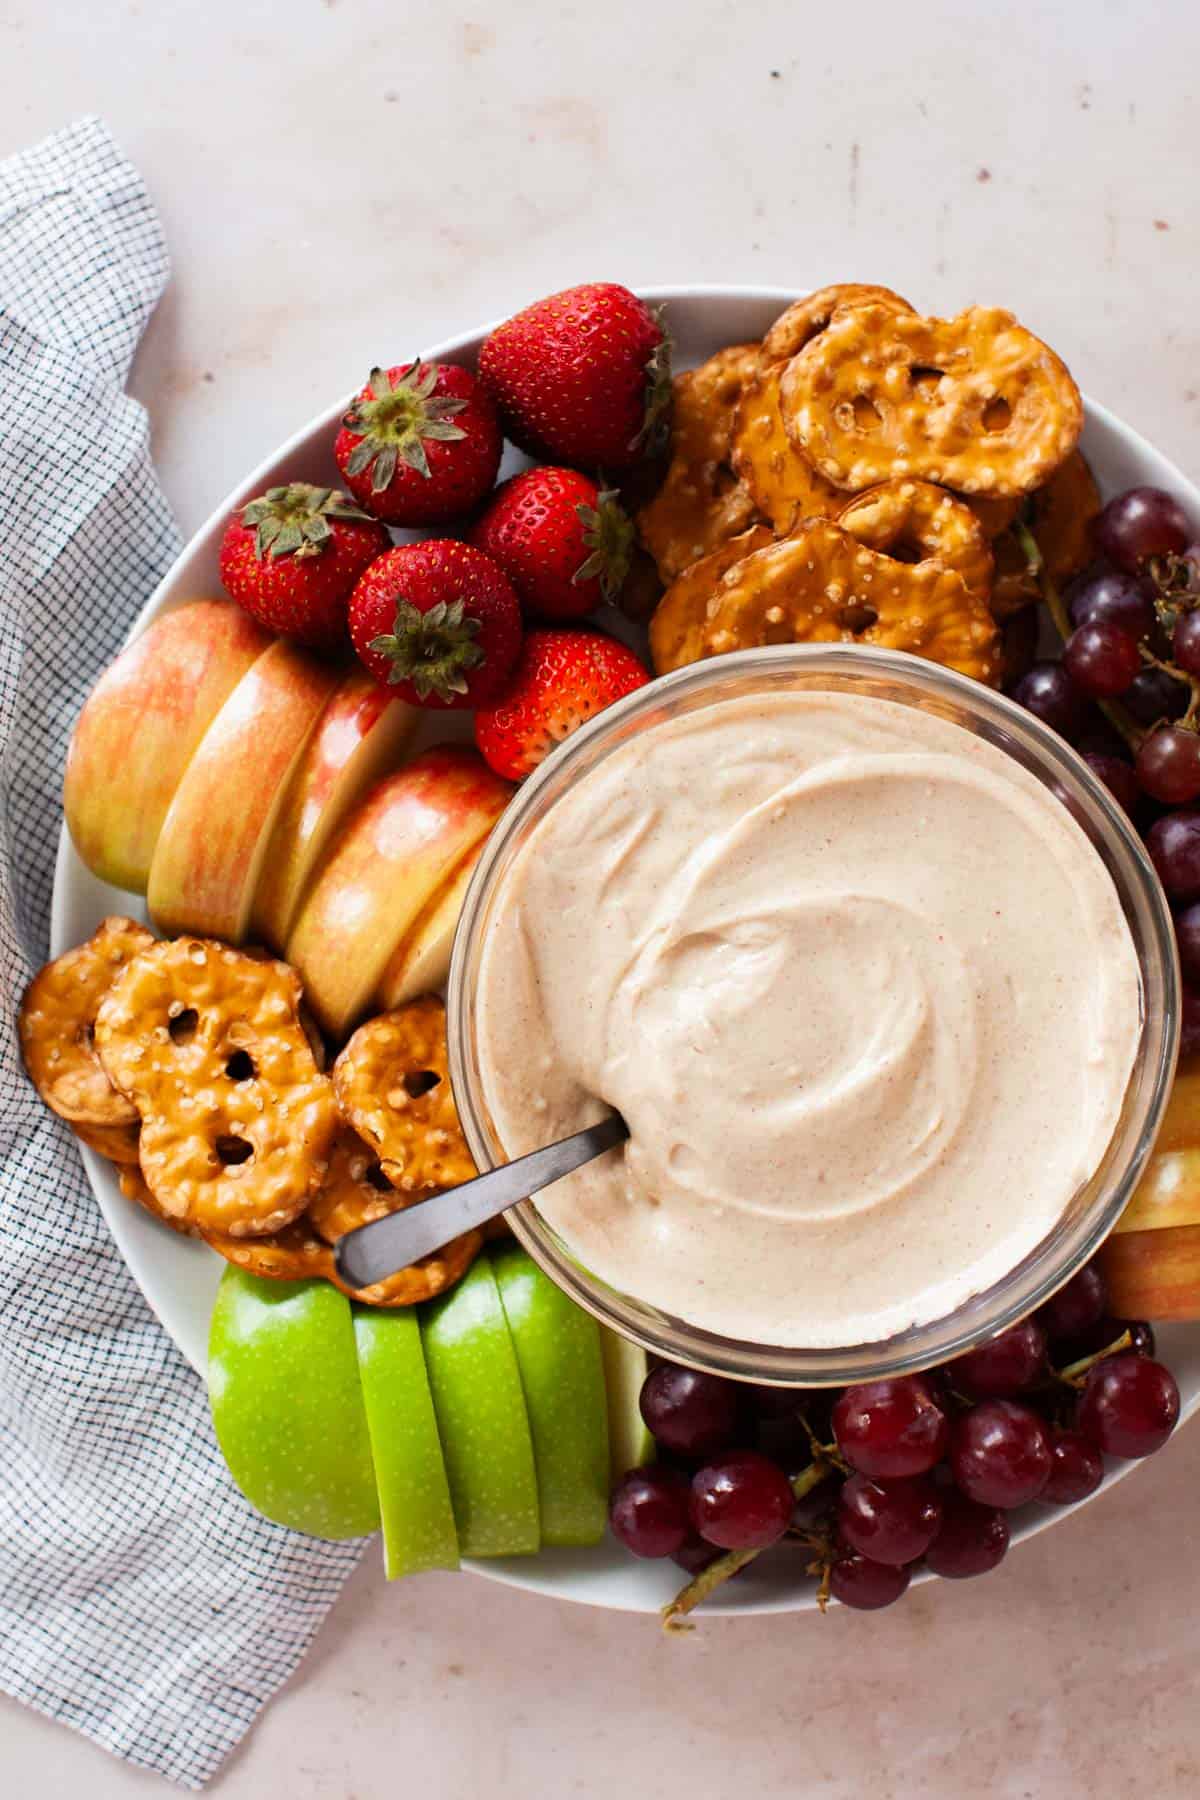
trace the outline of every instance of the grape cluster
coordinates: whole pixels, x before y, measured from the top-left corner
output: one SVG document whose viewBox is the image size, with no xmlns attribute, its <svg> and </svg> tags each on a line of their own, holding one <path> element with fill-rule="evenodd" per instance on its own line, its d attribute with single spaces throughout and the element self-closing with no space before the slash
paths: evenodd
<svg viewBox="0 0 1200 1800">
<path fill-rule="evenodd" d="M 641 1413 L 656 1442 L 656 1461 L 625 1473 L 610 1497 L 610 1526 L 617 1539 L 638 1557 L 671 1558 L 693 1578 L 736 1572 L 758 1552 L 791 1537 L 805 1550 L 822 1591 L 854 1609 L 875 1610 L 901 1598 L 918 1563 L 946 1578 L 982 1575 L 1002 1561 L 1009 1543 L 1008 1513 L 1033 1501 L 1067 1506 L 1090 1496 L 1103 1480 L 1104 1456 L 1139 1459 L 1162 1447 L 1179 1417 L 1179 1392 L 1170 1371 L 1156 1359 L 1151 1326 L 1110 1317 L 1103 1276 L 1094 1263 L 1083 1268 L 1035 1315 L 943 1367 L 918 1375 L 876 1380 L 834 1392 L 756 1387 L 664 1362 L 651 1369 L 640 1394 Z"/>
<path fill-rule="evenodd" d="M 1109 500 L 1092 525 L 1097 560 L 1072 583 L 1056 616 L 1068 634 L 1061 661 L 1035 661 L 1012 684 L 1012 697 L 1073 743 L 1142 832 L 1174 911 L 1184 983 L 1181 1048 L 1186 1055 L 1200 1050 L 1200 547 L 1179 501 L 1161 489 L 1138 486 Z"/>
</svg>

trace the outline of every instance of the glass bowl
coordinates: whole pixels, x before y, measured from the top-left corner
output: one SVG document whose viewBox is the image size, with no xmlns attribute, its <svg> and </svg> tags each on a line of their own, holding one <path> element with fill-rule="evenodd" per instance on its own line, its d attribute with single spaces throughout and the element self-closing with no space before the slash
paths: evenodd
<svg viewBox="0 0 1200 1800">
<path fill-rule="evenodd" d="M 1126 1206 L 1159 1129 L 1174 1074 L 1179 1032 L 1179 977 L 1170 910 L 1142 845 L 1119 807 L 1077 754 L 1033 716 L 981 684 L 910 655 L 861 647 L 787 646 L 735 653 L 690 665 L 631 694 L 570 737 L 523 786 L 487 842 L 467 894 L 455 941 L 447 1001 L 451 1078 L 467 1142 L 481 1171 L 507 1160 L 483 1098 L 477 1058 L 474 1000 L 481 952 L 508 870 L 532 832 L 566 790 L 634 736 L 678 715 L 738 699 L 805 689 L 866 694 L 935 713 L 979 735 L 1019 761 L 1069 808 L 1108 868 L 1130 927 L 1140 967 L 1142 1016 L 1139 1044 L 1120 1119 L 1101 1165 L 1046 1236 L 1007 1274 L 948 1315 L 878 1341 L 843 1347 L 804 1349 L 730 1338 L 693 1325 L 601 1281 L 584 1266 L 528 1199 L 507 1215 L 515 1234 L 552 1279 L 602 1322 L 660 1356 L 739 1379 L 778 1385 L 835 1386 L 927 1368 L 963 1352 L 1027 1315 L 1048 1298 L 1095 1252 Z"/>
</svg>

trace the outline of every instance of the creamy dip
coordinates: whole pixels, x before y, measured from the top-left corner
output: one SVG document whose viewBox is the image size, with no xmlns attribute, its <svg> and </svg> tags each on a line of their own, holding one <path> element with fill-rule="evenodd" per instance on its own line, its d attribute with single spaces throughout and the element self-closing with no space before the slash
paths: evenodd
<svg viewBox="0 0 1200 1800">
<path fill-rule="evenodd" d="M 1140 986 L 1134 946 L 1109 875 L 1086 837 L 1051 792 L 1003 752 L 943 718 L 868 697 L 800 692 L 717 704 L 645 730 L 580 780 L 543 818 L 498 890 L 478 981 L 477 1022 L 483 1092 L 508 1155 L 530 1150 L 618 1108 L 630 1126 L 630 1142 L 542 1193 L 538 1206 L 576 1256 L 606 1282 L 693 1324 L 738 1338 L 808 1348 L 855 1345 L 943 1316 L 1011 1269 L 1042 1238 L 1101 1161 L 1120 1113 L 1140 1031 Z"/>
</svg>

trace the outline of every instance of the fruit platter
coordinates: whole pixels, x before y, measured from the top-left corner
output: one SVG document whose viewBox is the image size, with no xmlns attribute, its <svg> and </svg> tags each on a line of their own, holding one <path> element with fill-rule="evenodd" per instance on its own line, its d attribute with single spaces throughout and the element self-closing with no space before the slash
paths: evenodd
<svg viewBox="0 0 1200 1800">
<path fill-rule="evenodd" d="M 1200 1402 L 1200 494 L 1166 459 L 1077 389 L 1061 356 L 994 304 L 935 320 L 885 287 L 629 289 L 597 282 L 405 360 L 381 364 L 242 481 L 181 555 L 85 704 L 68 749 L 50 955 L 21 1004 L 21 1044 L 34 1085 L 74 1134 L 101 1208 L 151 1307 L 207 1383 L 230 1476 L 266 1516 L 326 1539 L 381 1533 L 388 1578 L 458 1567 L 560 1598 L 661 1615 L 676 1630 L 718 1614 L 890 1606 L 916 1581 L 977 1576 L 1163 1447 Z M 347 1234 L 591 1122 L 619 1108 L 630 1142 L 511 1214 L 367 1288 L 348 1287 L 336 1248 Z M 953 1357 L 886 1352 L 948 1319 L 976 1320 Z M 854 1379 L 780 1373 L 814 1350 L 855 1349 Z M 739 694 L 705 697 L 722 667 Z"/>
</svg>

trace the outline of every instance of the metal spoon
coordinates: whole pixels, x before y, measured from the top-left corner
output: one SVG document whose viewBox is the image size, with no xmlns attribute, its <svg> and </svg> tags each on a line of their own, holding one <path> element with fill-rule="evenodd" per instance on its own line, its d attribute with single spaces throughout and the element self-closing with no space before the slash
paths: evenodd
<svg viewBox="0 0 1200 1800">
<path fill-rule="evenodd" d="M 630 1135 L 624 1119 L 614 1112 L 601 1122 L 409 1208 L 388 1215 L 345 1234 L 335 1246 L 334 1254 L 339 1276 L 351 1289 L 362 1289 L 379 1282 L 445 1245 L 453 1238 L 483 1223 L 619 1144 Z"/>
</svg>

